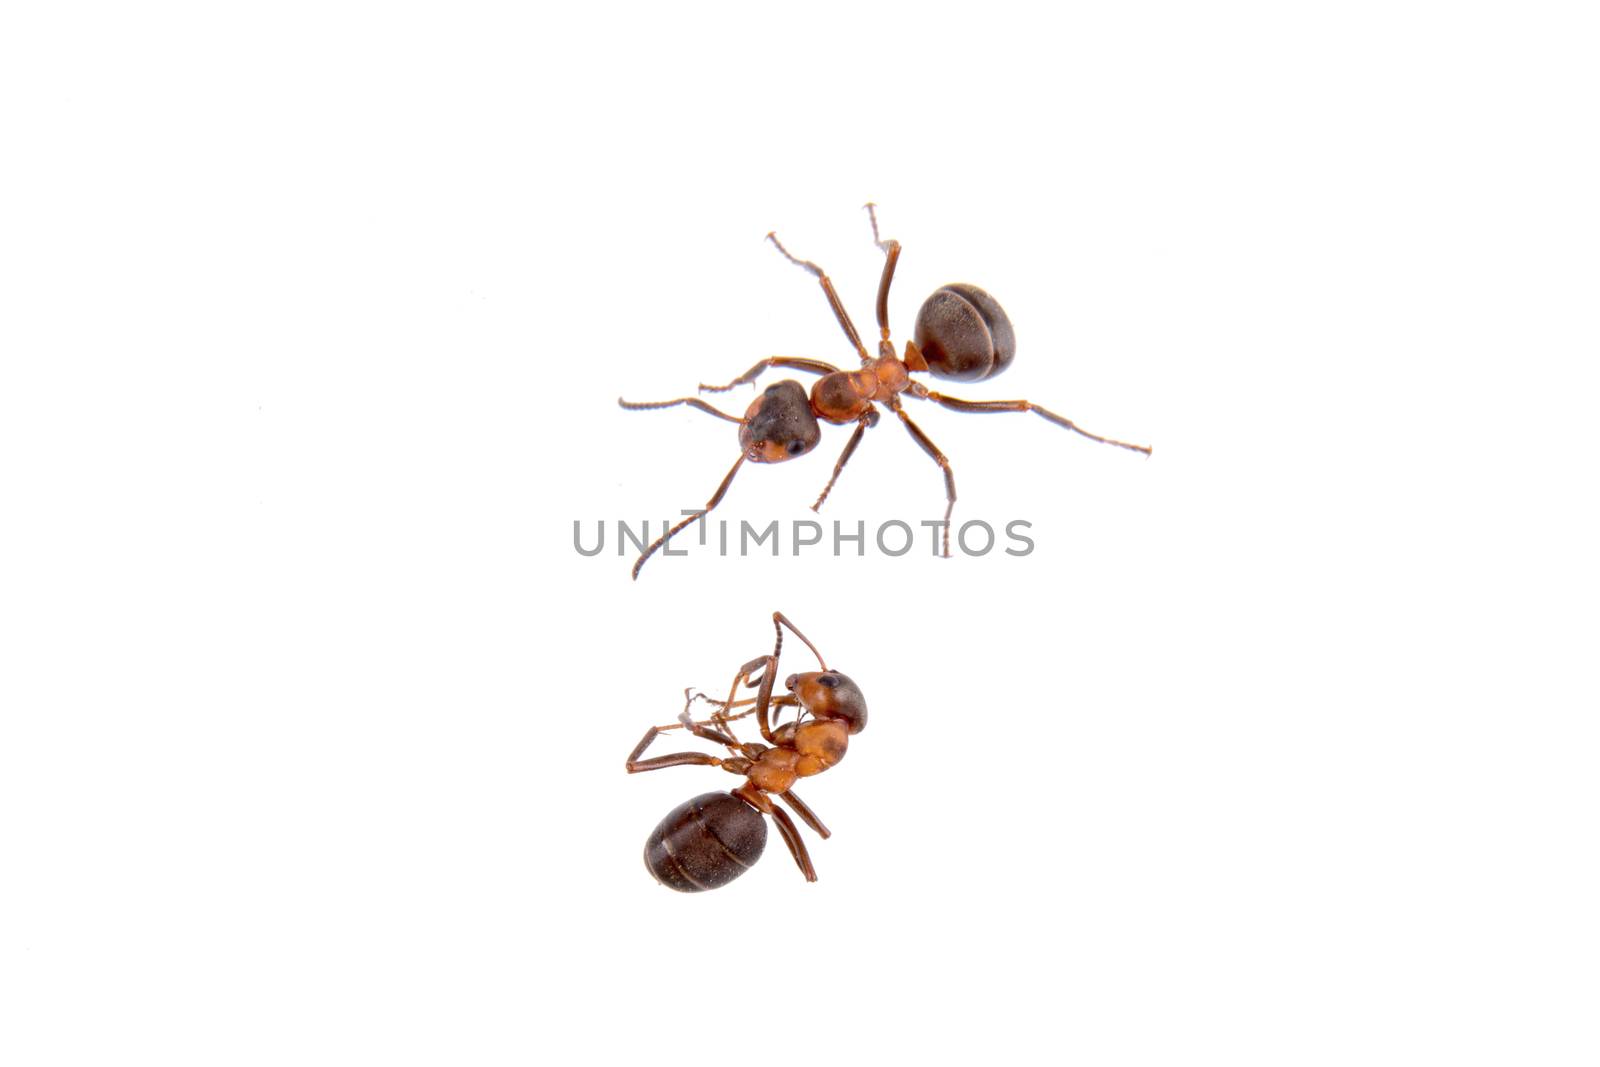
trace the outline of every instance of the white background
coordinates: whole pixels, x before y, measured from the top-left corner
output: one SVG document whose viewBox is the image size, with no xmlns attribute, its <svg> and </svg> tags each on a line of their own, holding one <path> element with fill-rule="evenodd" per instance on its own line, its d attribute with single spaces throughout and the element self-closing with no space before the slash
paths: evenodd
<svg viewBox="0 0 1600 1067">
<path fill-rule="evenodd" d="M 12 5 L 0 26 L 0 539 L 0 1058 L 8 1063 L 1067 1062 L 1093 1064 L 1594 1063 L 1597 964 L 1594 420 L 1597 282 L 1596 38 L 1582 4 L 1275 5 L 625 7 Z M 667 399 L 775 353 L 850 359 L 815 284 L 761 242 L 769 228 L 829 270 L 868 337 L 879 259 L 859 206 L 870 197 L 905 248 L 891 315 L 899 338 L 935 285 L 972 280 L 1003 300 L 1021 338 L 1015 367 L 959 396 L 1036 399 L 1098 431 L 1156 445 L 1149 462 L 1020 416 L 913 411 L 956 464 L 962 518 L 1034 523 L 1029 558 L 659 558 L 632 584 L 626 557 L 574 553 L 572 521 L 663 519 L 704 500 L 735 456 L 734 428 L 691 411 L 621 413 L 614 398 Z M 786 611 L 869 696 L 872 719 L 843 764 L 802 791 L 835 834 L 811 847 L 822 880 L 805 885 L 773 836 L 765 862 L 726 890 L 691 898 L 655 886 L 638 863 L 643 837 L 671 805 L 734 780 L 700 767 L 629 778 L 620 764 L 647 725 L 673 721 L 686 685 L 715 690 L 769 643 L 771 610 Z M 938 472 L 895 424 L 872 430 L 821 518 L 918 521 L 943 510 Z M 831 429 L 816 457 L 741 473 L 719 515 L 736 522 L 803 519 L 847 433 Z"/>
</svg>

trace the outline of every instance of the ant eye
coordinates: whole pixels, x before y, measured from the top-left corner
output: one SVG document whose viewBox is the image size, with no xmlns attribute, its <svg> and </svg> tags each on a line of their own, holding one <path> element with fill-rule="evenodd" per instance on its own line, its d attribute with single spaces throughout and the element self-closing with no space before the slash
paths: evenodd
<svg viewBox="0 0 1600 1067">
<path fill-rule="evenodd" d="M 787 449 L 790 455 L 798 455 L 806 450 L 806 445 L 804 441 L 800 440 L 793 440 L 788 444 Z"/>
<path fill-rule="evenodd" d="M 818 678 L 818 682 L 825 687 L 830 688 L 835 688 L 839 683 L 839 677 L 825 674 Z"/>
</svg>

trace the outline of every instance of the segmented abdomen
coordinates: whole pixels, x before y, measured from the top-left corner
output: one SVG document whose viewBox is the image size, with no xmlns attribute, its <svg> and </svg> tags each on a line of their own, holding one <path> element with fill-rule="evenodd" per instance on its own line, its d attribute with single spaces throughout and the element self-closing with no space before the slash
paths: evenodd
<svg viewBox="0 0 1600 1067">
<path fill-rule="evenodd" d="M 647 839 L 644 854 L 645 864 L 657 881 L 677 891 L 693 892 L 717 888 L 736 878 L 761 858 L 767 833 L 765 818 L 745 801 L 727 793 L 708 793 L 690 799 L 669 812 Z"/>
</svg>

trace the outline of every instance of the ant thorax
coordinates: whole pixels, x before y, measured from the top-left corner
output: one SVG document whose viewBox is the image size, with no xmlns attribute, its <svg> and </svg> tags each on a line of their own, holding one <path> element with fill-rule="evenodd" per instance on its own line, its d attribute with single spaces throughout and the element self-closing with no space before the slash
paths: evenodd
<svg viewBox="0 0 1600 1067">
<path fill-rule="evenodd" d="M 773 739 L 779 746 L 762 751 L 745 773 L 758 788 L 771 793 L 784 793 L 800 778 L 813 776 L 829 769 L 843 759 L 848 746 L 849 730 L 845 723 L 832 720 L 813 720 L 800 723 L 790 723 L 774 731 Z"/>
<path fill-rule="evenodd" d="M 839 371 L 825 375 L 812 386 L 811 406 L 818 417 L 836 424 L 853 422 L 861 418 L 874 402 L 889 403 L 895 395 L 904 391 L 912 384 L 906 364 L 890 353 L 866 361 L 859 371 Z"/>
<path fill-rule="evenodd" d="M 886 398 L 906 390 L 910 384 L 910 369 L 905 362 L 890 353 L 873 360 L 868 366 L 874 373 L 877 379 L 880 397 Z"/>
<path fill-rule="evenodd" d="M 800 756 L 795 766 L 796 771 L 802 778 L 819 773 L 835 765 L 844 758 L 848 747 L 849 729 L 845 723 L 835 720 L 814 720 L 798 725 L 794 732 L 793 746 Z"/>
</svg>

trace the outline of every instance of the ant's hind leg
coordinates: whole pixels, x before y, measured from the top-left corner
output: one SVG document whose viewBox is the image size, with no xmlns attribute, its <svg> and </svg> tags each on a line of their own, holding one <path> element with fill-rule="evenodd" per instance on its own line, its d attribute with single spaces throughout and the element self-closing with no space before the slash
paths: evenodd
<svg viewBox="0 0 1600 1067">
<path fill-rule="evenodd" d="M 1150 455 L 1153 448 L 1108 438 L 1084 430 L 1073 422 L 1041 406 L 1026 400 L 996 401 L 973 401 L 947 396 L 930 390 L 920 395 L 950 409 L 969 413 L 1032 412 L 1053 423 L 1094 441 Z"/>
<path fill-rule="evenodd" d="M 763 813 L 772 817 L 792 856 L 808 882 L 815 882 L 817 878 L 810 856 L 797 828 L 786 812 L 774 805 L 766 794 L 749 783 L 732 791 L 734 795 L 746 801 Z"/>
<path fill-rule="evenodd" d="M 831 833 L 815 814 L 799 797 L 791 790 L 778 795 L 779 799 L 788 804 L 807 825 L 825 839 L 830 837 Z"/>
<path fill-rule="evenodd" d="M 794 823 L 783 810 L 769 804 L 769 811 L 794 859 L 808 882 L 816 882 L 817 876 L 807 849 Z"/>
</svg>

